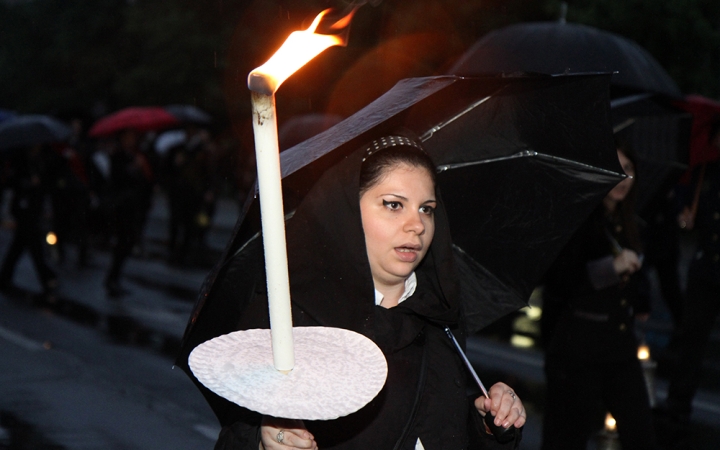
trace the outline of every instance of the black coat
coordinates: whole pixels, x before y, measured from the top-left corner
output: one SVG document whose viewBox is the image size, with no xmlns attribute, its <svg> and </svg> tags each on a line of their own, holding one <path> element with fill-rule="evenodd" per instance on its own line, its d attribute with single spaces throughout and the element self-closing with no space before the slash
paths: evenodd
<svg viewBox="0 0 720 450">
<path fill-rule="evenodd" d="M 545 277 L 544 308 L 553 323 L 543 327 L 552 336 L 546 337 L 548 354 L 562 355 L 575 359 L 603 362 L 620 361 L 637 357 L 637 341 L 634 331 L 634 314 L 648 309 L 647 298 L 640 293 L 644 280 L 642 271 L 637 272 L 626 280 L 602 289 L 596 289 L 591 282 L 588 270 L 588 262 L 614 255 L 614 246 L 608 234 L 624 248 L 631 248 L 622 227 L 608 218 L 604 212 L 604 208 L 601 204 L 577 231 L 558 257 Z"/>
<path fill-rule="evenodd" d="M 418 287 L 415 294 L 395 308 L 387 309 L 375 305 L 373 283 L 366 251 L 360 216 L 358 182 L 362 153 L 356 152 L 345 161 L 324 174 L 300 205 L 286 226 L 294 326 L 318 325 L 345 328 L 365 335 L 380 347 L 388 362 L 388 378 L 385 386 L 376 398 L 358 412 L 333 421 L 305 422 L 321 448 L 354 449 L 381 448 L 413 449 L 419 436 L 427 449 L 493 448 L 498 443 L 485 433 L 479 416 L 467 394 L 468 376 L 459 356 L 443 331 L 445 324 L 454 329 L 461 342 L 464 338 L 459 300 L 459 286 L 454 267 L 449 230 L 441 201 L 435 216 L 435 237 L 426 257 L 417 269 Z M 239 323 L 232 324 L 234 329 L 269 328 L 261 241 L 259 236 L 235 255 L 223 273 L 223 282 L 216 286 L 215 296 L 238 299 L 233 305 L 240 317 Z M 218 408 L 218 397 L 201 387 L 213 405 L 224 427 L 217 448 L 234 449 L 257 449 L 260 415 L 227 402 L 224 408 Z M 217 309 L 219 302 L 207 306 Z"/>
</svg>

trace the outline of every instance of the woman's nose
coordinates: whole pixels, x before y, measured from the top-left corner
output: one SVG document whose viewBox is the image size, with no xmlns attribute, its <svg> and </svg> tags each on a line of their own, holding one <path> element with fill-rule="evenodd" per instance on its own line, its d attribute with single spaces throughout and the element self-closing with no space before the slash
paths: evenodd
<svg viewBox="0 0 720 450">
<path fill-rule="evenodd" d="M 405 224 L 405 230 L 409 232 L 414 232 L 419 235 L 423 234 L 425 230 L 425 224 L 422 216 L 419 212 L 417 213 L 413 213 L 409 215 L 408 219 Z"/>
</svg>

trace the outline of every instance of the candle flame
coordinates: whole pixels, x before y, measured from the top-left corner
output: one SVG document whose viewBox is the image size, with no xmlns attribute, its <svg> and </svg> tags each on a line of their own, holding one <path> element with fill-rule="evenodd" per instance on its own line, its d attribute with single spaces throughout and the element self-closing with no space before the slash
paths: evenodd
<svg viewBox="0 0 720 450">
<path fill-rule="evenodd" d="M 605 420 L 605 430 L 609 432 L 615 432 L 617 428 L 616 420 L 614 418 L 610 413 L 607 413 Z"/>
<path fill-rule="evenodd" d="M 357 8 L 354 8 L 351 12 L 335 22 L 323 27 L 335 34 L 328 34 L 316 33 L 316 29 L 320 26 L 322 20 L 329 13 L 330 9 L 321 12 L 306 30 L 296 31 L 291 34 L 273 56 L 265 63 L 251 72 L 248 77 L 248 86 L 250 90 L 272 96 L 286 79 L 326 49 L 332 46 L 345 46 L 347 42 L 347 30 L 351 20 Z"/>
<path fill-rule="evenodd" d="M 53 245 L 57 244 L 57 237 L 55 233 L 51 231 L 46 234 L 46 240 L 47 244 L 52 245 Z"/>
<path fill-rule="evenodd" d="M 639 360 L 644 361 L 642 360 L 647 360 L 650 358 L 650 354 L 649 347 L 646 345 L 641 345 L 640 347 L 639 345 L 637 356 Z"/>
</svg>

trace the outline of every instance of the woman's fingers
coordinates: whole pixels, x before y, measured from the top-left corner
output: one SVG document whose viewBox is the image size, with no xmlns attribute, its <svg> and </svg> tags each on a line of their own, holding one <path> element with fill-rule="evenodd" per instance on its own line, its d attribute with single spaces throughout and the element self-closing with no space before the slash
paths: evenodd
<svg viewBox="0 0 720 450">
<path fill-rule="evenodd" d="M 272 427 L 262 426 L 261 436 L 262 444 L 266 450 L 277 450 L 302 449 L 317 450 L 317 445 L 311 436 L 306 430 L 288 429 L 280 429 Z"/>
<path fill-rule="evenodd" d="M 304 449 L 317 450 L 317 445 L 312 434 L 306 430 L 302 421 L 264 417 L 261 428 L 261 441 L 265 450 L 275 450 Z"/>
<path fill-rule="evenodd" d="M 496 425 L 506 428 L 511 426 L 520 427 L 524 425 L 526 420 L 526 412 L 521 400 L 514 391 L 507 385 L 503 383 L 497 383 L 489 390 L 490 400 L 483 397 L 478 398 L 475 403 L 477 408 L 480 399 L 483 407 L 477 409 L 482 412 L 489 412 L 496 417 L 494 421 Z"/>
</svg>

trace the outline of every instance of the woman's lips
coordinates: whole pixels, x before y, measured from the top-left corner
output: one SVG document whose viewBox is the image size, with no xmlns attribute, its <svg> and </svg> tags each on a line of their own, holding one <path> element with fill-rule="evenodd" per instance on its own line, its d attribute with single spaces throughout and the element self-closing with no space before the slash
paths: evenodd
<svg viewBox="0 0 720 450">
<path fill-rule="evenodd" d="M 418 253 L 420 249 L 419 247 L 395 247 L 395 251 L 399 259 L 404 262 L 415 262 L 418 257 Z"/>
</svg>

